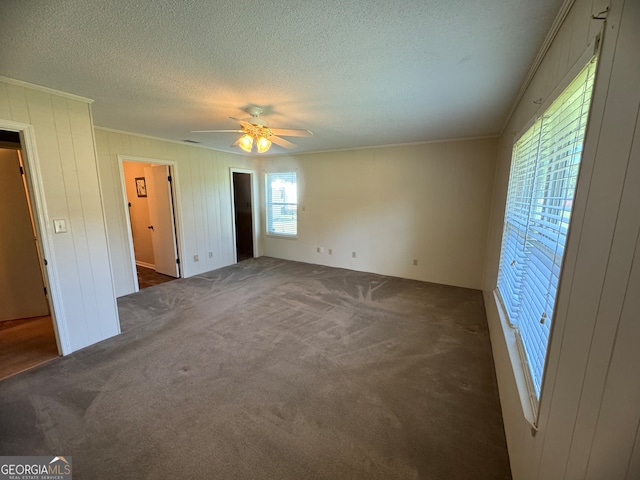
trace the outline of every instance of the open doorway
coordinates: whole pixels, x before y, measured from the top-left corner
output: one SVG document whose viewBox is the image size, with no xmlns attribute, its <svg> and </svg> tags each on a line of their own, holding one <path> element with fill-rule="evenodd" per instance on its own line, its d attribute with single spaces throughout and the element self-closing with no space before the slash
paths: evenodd
<svg viewBox="0 0 640 480">
<path fill-rule="evenodd" d="M 18 132 L 0 130 L 0 224 L 4 226 L 0 230 L 0 331 L 0 380 L 55 358 L 59 353 L 44 277 L 43 262 L 36 228 L 33 205 L 26 176 L 27 172 L 23 160 L 21 140 Z"/>
<path fill-rule="evenodd" d="M 231 171 L 232 191 L 234 228 L 234 234 L 236 258 L 236 263 L 255 257 L 255 221 L 254 216 L 253 181 L 254 171 L 232 168 Z"/>
<path fill-rule="evenodd" d="M 123 176 L 131 236 L 132 255 L 134 259 L 138 288 L 143 289 L 173 280 L 181 277 L 177 237 L 175 199 L 172 166 L 125 158 L 122 162 Z"/>
</svg>

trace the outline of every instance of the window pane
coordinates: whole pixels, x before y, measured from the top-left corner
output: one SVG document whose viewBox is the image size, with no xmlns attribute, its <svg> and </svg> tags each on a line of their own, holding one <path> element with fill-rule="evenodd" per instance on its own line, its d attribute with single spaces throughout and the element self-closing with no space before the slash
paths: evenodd
<svg viewBox="0 0 640 480">
<path fill-rule="evenodd" d="M 297 235 L 297 177 L 296 172 L 288 172 L 284 173 L 268 173 L 266 176 L 266 215 L 267 233 L 281 235 L 293 236 Z"/>
<path fill-rule="evenodd" d="M 536 396 L 539 396 L 556 296 L 571 214 L 595 73 L 595 60 L 593 60 L 522 137 L 514 145 L 505 216 L 498 282 L 498 290 L 511 323 L 519 332 Z"/>
<path fill-rule="evenodd" d="M 521 138 L 514 147 L 513 152 L 512 169 L 510 178 L 503 236 L 501 259 L 498 284 L 504 286 L 504 289 L 509 291 L 509 295 L 503 295 L 503 300 L 511 322 L 517 325 L 520 306 L 519 297 L 522 286 L 526 236 L 531 195 L 534 182 L 535 166 L 535 160 L 539 147 L 539 137 L 541 122 L 537 121 Z"/>
</svg>

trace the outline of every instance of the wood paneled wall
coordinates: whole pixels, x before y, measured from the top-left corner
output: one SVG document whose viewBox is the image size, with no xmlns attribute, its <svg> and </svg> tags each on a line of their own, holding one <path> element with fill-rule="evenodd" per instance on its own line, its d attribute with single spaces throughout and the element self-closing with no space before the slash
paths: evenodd
<svg viewBox="0 0 640 480">
<path fill-rule="evenodd" d="M 155 160 L 171 161 L 177 163 L 174 173 L 178 196 L 178 212 L 182 228 L 182 245 L 181 260 L 184 278 L 235 263 L 231 194 L 230 167 L 257 169 L 257 160 L 248 156 L 230 154 L 200 147 L 104 129 L 96 127 L 96 140 L 103 190 L 116 291 L 117 297 L 134 292 L 133 276 L 126 223 L 127 222 L 120 175 L 118 155 L 147 159 L 151 163 Z M 200 259 L 194 262 L 194 255 Z"/>
<path fill-rule="evenodd" d="M 576 0 L 528 89 L 516 109 L 503 135 L 496 174 L 493 209 L 485 271 L 485 299 L 514 480 L 579 479 L 640 479 L 640 376 L 636 373 L 640 360 L 640 305 L 638 298 L 640 275 L 640 215 L 640 130 L 637 125 L 640 112 L 640 2 L 633 0 L 612 0 L 600 53 L 593 100 L 558 298 L 539 410 L 538 433 L 534 436 L 523 415 L 516 381 L 509 357 L 510 332 L 500 320 L 492 292 L 495 288 L 513 135 L 524 127 L 539 107 L 533 100 L 547 98 L 604 24 L 591 16 L 605 10 L 608 2 L 595 0 Z"/>
<path fill-rule="evenodd" d="M 60 342 L 64 353 L 69 353 L 119 333 L 119 324 L 112 280 L 102 201 L 100 192 L 90 108 L 88 101 L 0 78 L 0 122 L 5 120 L 32 127 L 31 131 L 34 141 L 31 151 L 25 145 L 27 172 L 40 174 L 30 177 L 34 192 L 38 197 L 37 212 L 49 277 L 55 280 L 50 284 Z M 53 219 L 65 219 L 68 233 L 53 234 Z"/>
</svg>

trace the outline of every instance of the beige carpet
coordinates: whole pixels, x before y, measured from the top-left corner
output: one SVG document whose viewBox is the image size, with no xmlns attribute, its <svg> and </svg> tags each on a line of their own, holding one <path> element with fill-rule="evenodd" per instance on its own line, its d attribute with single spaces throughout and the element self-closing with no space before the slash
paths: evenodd
<svg viewBox="0 0 640 480">
<path fill-rule="evenodd" d="M 76 479 L 364 479 L 509 479 L 510 473 L 482 298 L 476 291 L 262 257 L 203 275 L 159 285 L 119 300 L 123 335 L 0 382 L 0 455 L 72 455 Z"/>
</svg>

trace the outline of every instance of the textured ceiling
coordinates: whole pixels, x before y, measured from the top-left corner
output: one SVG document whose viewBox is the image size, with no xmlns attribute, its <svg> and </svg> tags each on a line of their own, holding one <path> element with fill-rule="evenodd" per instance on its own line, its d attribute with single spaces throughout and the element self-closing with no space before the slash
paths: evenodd
<svg viewBox="0 0 640 480">
<path fill-rule="evenodd" d="M 247 117 L 241 109 L 248 105 L 261 105 L 272 128 L 306 128 L 314 132 L 313 138 L 288 138 L 298 144 L 295 152 L 312 151 L 492 135 L 499 132 L 520 85 L 561 4 L 562 0 L 399 0 L 394 2 L 375 0 L 269 0 L 263 1 L 233 0 L 112 0 L 108 1 L 58 0 L 51 2 L 32 0 L 2 0 L 0 7 L 0 75 L 94 99 L 93 112 L 95 125 L 175 140 L 194 139 L 209 147 L 239 153 L 239 148 L 229 148 L 236 134 L 190 134 L 191 130 L 236 128 L 229 116 Z M 274 146 L 269 153 L 281 153 L 282 148 Z"/>
</svg>

